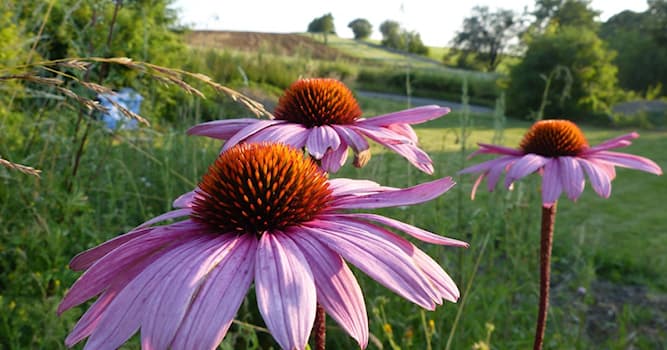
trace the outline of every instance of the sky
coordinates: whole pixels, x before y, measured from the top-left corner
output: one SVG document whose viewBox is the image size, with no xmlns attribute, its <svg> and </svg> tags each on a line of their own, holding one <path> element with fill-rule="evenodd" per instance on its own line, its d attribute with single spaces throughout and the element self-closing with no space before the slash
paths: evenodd
<svg viewBox="0 0 667 350">
<path fill-rule="evenodd" d="M 487 6 L 492 10 L 500 7 L 521 12 L 527 7 L 531 11 L 535 0 L 478 0 L 474 1 L 456 0 L 336 0 L 330 1 L 310 0 L 247 0 L 225 1 L 201 0 L 176 0 L 172 7 L 178 10 L 181 22 L 197 29 L 286 33 L 305 32 L 309 23 L 315 18 L 331 13 L 334 18 L 334 22 L 337 33 L 340 37 L 350 38 L 354 35 L 347 25 L 356 18 L 366 18 L 373 26 L 373 39 L 382 39 L 378 29 L 381 23 L 388 19 L 399 22 L 402 28 L 419 33 L 423 42 L 429 46 L 448 46 L 450 41 L 461 28 L 464 18 L 470 16 L 475 5 Z M 599 19 L 604 20 L 626 9 L 638 12 L 646 10 L 647 6 L 646 0 L 592 0 L 592 7 L 602 12 Z"/>
</svg>

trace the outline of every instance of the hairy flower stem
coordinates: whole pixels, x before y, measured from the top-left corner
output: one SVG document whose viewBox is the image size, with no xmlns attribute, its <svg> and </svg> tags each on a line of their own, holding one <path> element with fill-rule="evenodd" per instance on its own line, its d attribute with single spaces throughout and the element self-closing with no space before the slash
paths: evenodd
<svg viewBox="0 0 667 350">
<path fill-rule="evenodd" d="M 533 350 L 542 350 L 546 324 L 548 307 L 550 276 L 550 267 L 554 226 L 555 220 L 557 203 L 555 203 L 550 207 L 542 206 L 541 237 L 540 260 L 540 291 L 538 317 L 537 317 L 535 338 Z"/>
<path fill-rule="evenodd" d="M 317 304 L 315 322 L 313 330 L 314 334 L 315 350 L 325 350 L 326 338 L 326 316 L 325 312 L 323 308 L 320 304 Z"/>
</svg>

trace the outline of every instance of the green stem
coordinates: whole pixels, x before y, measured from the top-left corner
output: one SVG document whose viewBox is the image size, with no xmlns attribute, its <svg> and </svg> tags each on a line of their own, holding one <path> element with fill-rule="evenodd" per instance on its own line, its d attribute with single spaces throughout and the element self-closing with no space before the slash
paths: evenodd
<svg viewBox="0 0 667 350">
<path fill-rule="evenodd" d="M 541 238 L 540 259 L 540 291 L 539 306 L 533 350 L 541 350 L 543 345 L 548 309 L 550 274 L 550 266 L 554 226 L 555 220 L 557 202 L 548 207 L 542 206 Z"/>
</svg>

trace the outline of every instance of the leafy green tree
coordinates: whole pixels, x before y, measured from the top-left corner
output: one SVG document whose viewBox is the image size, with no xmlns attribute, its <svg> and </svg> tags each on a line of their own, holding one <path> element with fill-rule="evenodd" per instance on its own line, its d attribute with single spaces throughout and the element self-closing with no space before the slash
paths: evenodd
<svg viewBox="0 0 667 350">
<path fill-rule="evenodd" d="M 487 6 L 477 6 L 473 8 L 472 15 L 463 21 L 463 29 L 456 35 L 452 41 L 454 48 L 458 48 L 460 52 L 459 61 L 465 61 L 469 59 L 469 54 L 473 53 L 475 59 L 485 62 L 489 71 L 494 71 L 498 65 L 501 56 L 508 48 L 512 39 L 518 35 L 522 29 L 522 20 L 519 14 L 511 10 L 499 9 L 495 12 L 491 12 Z"/>
<path fill-rule="evenodd" d="M 323 35 L 325 44 L 329 43 L 328 42 L 328 34 L 336 34 L 334 22 L 334 18 L 330 12 L 320 17 L 314 19 L 309 23 L 307 31 L 310 33 L 320 33 Z"/>
<path fill-rule="evenodd" d="M 349 23 L 348 26 L 352 30 L 354 34 L 354 38 L 358 40 L 367 39 L 372 33 L 372 27 L 371 23 L 367 20 L 362 18 L 357 18 Z"/>
<path fill-rule="evenodd" d="M 556 25 L 560 27 L 572 26 L 581 27 L 593 30 L 597 29 L 596 17 L 599 16 L 600 12 L 591 8 L 591 0 L 536 0 L 535 5 L 535 10 L 532 12 L 536 19 L 536 24 L 541 28 L 551 25 Z"/>
<path fill-rule="evenodd" d="M 656 30 L 656 23 L 660 21 L 659 13 L 650 7 L 647 11 L 639 13 L 631 11 L 624 11 L 609 18 L 600 28 L 600 37 L 608 43 L 609 47 L 618 53 L 613 62 L 618 66 L 618 78 L 620 87 L 640 93 L 644 93 L 657 87 L 667 86 L 667 45 L 663 44 L 660 37 L 661 31 Z"/>
<path fill-rule="evenodd" d="M 617 69 L 612 63 L 614 55 L 594 31 L 580 27 L 566 26 L 533 38 L 529 44 L 523 60 L 510 70 L 510 83 L 507 94 L 509 114 L 529 119 L 542 109 L 545 116 L 581 120 L 590 120 L 594 117 L 604 115 L 608 112 L 618 93 L 616 75 Z M 570 74 L 554 74 L 564 70 Z M 565 80 L 561 77 L 571 77 Z"/>
<path fill-rule="evenodd" d="M 412 31 L 408 31 L 402 28 L 398 22 L 390 20 L 385 20 L 380 26 L 380 32 L 382 33 L 383 37 L 381 44 L 384 46 L 395 49 L 423 55 L 428 53 L 428 47 L 425 46 L 421 39 L 419 33 Z"/>
</svg>

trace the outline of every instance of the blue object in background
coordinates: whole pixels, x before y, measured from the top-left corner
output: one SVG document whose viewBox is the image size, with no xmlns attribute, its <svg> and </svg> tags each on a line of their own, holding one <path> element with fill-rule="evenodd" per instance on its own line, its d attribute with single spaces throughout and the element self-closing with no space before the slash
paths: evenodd
<svg viewBox="0 0 667 350">
<path fill-rule="evenodd" d="M 108 111 L 102 114 L 102 120 L 107 127 L 111 130 L 123 129 L 128 130 L 135 129 L 139 126 L 137 120 L 127 117 L 115 106 L 109 101 L 111 100 L 130 111 L 139 114 L 141 104 L 143 97 L 134 90 L 130 88 L 123 88 L 114 94 L 98 94 L 98 99 L 101 105 L 107 109 Z"/>
</svg>

